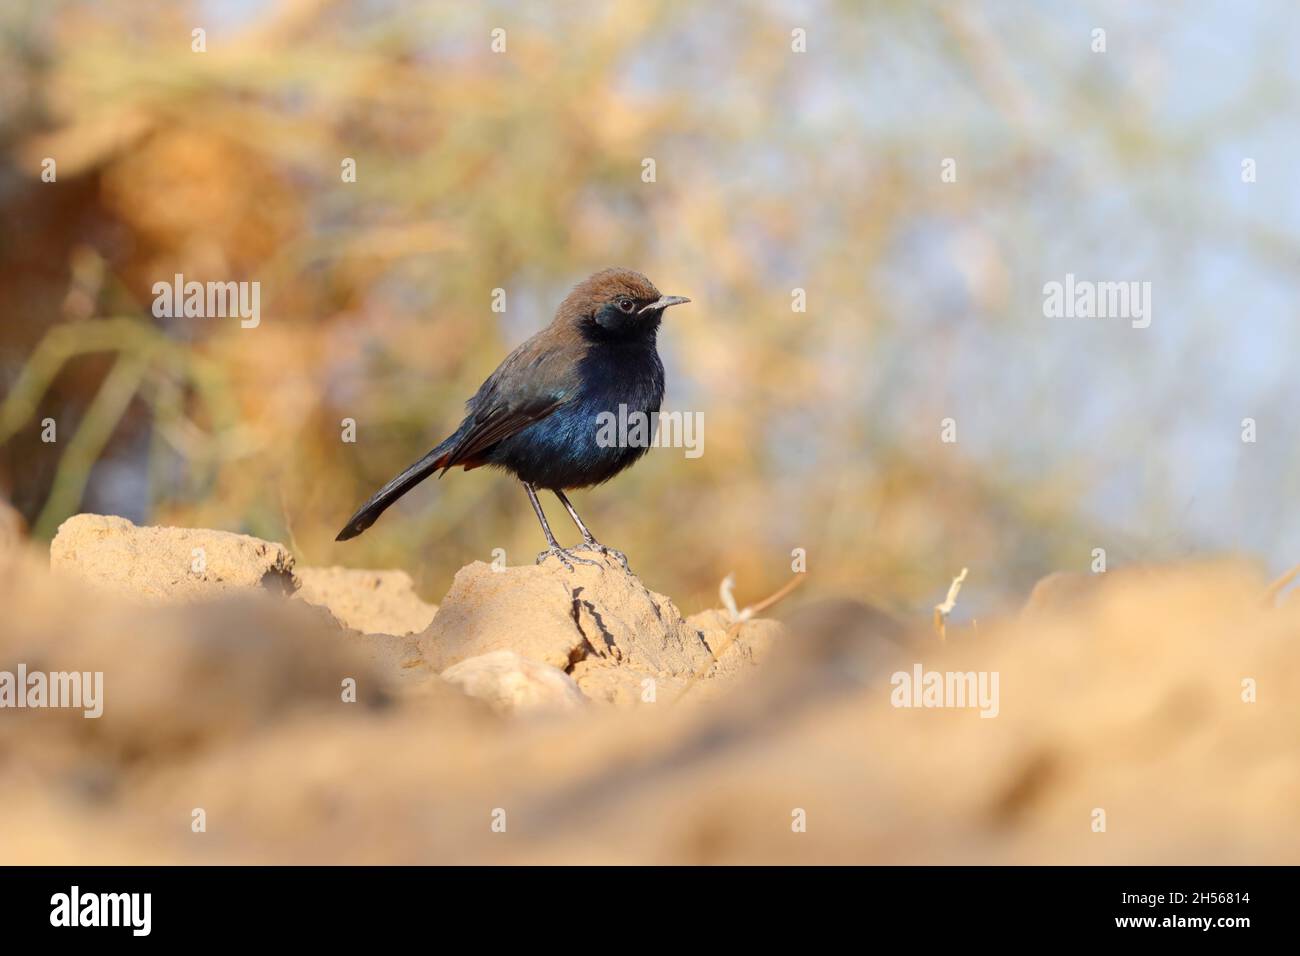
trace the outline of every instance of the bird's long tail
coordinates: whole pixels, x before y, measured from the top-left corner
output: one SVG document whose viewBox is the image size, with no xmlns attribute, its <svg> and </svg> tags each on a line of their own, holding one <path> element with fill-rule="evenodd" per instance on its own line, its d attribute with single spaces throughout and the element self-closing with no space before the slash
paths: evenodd
<svg viewBox="0 0 1300 956">
<path fill-rule="evenodd" d="M 359 508 L 336 537 L 336 541 L 345 541 L 357 536 L 370 527 L 387 508 L 430 474 L 442 466 L 447 454 L 446 443 L 442 443 L 387 483 Z"/>
</svg>

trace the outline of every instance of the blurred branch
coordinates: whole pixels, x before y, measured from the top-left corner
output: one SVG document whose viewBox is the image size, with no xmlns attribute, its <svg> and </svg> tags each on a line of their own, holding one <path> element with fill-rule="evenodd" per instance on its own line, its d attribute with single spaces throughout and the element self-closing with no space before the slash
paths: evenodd
<svg viewBox="0 0 1300 956">
<path fill-rule="evenodd" d="M 150 357 L 147 353 L 123 354 L 116 362 L 81 422 L 60 461 L 51 492 L 33 528 L 33 534 L 40 538 L 51 537 L 59 524 L 77 508 L 85 489 L 91 470 L 124 415 L 146 372 Z"/>
<path fill-rule="evenodd" d="M 0 446 L 6 443 L 35 416 L 59 371 L 78 356 L 111 351 L 119 355 L 60 460 L 50 492 L 32 531 L 38 536 L 52 534 L 60 522 L 78 506 L 91 469 L 137 393 L 147 400 L 163 427 L 160 433 L 193 463 L 214 457 L 231 458 L 250 453 L 256 448 L 244 439 L 222 370 L 184 344 L 172 341 L 162 332 L 135 319 L 115 318 L 58 325 L 47 332 L 23 367 L 10 393 L 0 403 Z M 166 370 L 191 383 L 213 422 L 213 434 L 202 432 L 183 412 L 180 391 L 173 382 L 169 387 Z M 150 391 L 142 388 L 151 372 L 157 373 L 156 387 Z M 203 445 L 212 450 L 204 454 Z"/>
</svg>

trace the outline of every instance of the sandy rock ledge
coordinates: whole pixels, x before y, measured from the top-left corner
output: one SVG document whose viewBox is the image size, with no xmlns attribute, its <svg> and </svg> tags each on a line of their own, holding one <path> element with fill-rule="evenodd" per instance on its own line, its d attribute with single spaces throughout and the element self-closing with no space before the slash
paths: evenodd
<svg viewBox="0 0 1300 956">
<path fill-rule="evenodd" d="M 422 632 L 430 625 L 438 606 L 423 602 L 416 593 L 411 578 L 405 571 L 395 570 L 380 571 L 337 567 L 303 567 L 295 570 L 300 586 L 294 597 L 329 609 L 344 625 L 367 634 L 407 635 Z"/>
<path fill-rule="evenodd" d="M 137 526 L 123 517 L 79 514 L 62 523 L 51 545 L 50 562 L 53 573 L 77 578 L 96 589 L 150 604 L 177 604 L 255 590 L 289 593 L 296 589 L 293 555 L 282 545 L 239 534 L 214 530 Z"/>
<path fill-rule="evenodd" d="M 757 620 L 733 630 L 722 611 L 707 611 L 686 619 L 669 598 L 650 590 L 612 558 L 567 569 L 558 562 L 497 569 L 480 561 L 459 570 L 440 608 L 420 600 L 406 572 L 298 566 L 285 546 L 234 533 L 201 529 L 139 527 L 120 517 L 81 514 L 64 522 L 51 546 L 50 565 L 56 577 L 66 577 L 135 604 L 184 605 L 241 595 L 284 597 L 329 611 L 370 665 L 405 689 L 415 690 L 439 676 L 502 712 L 571 710 L 589 700 L 629 707 L 674 698 L 689 689 L 701 691 L 751 669 L 782 633 L 779 623 Z"/>
<path fill-rule="evenodd" d="M 442 672 L 441 679 L 461 688 L 468 695 L 484 700 L 500 713 L 573 711 L 582 707 L 589 701 L 572 677 L 557 668 L 524 658 L 512 651 L 495 651 L 461 661 Z"/>
<path fill-rule="evenodd" d="M 698 622 L 686 620 L 670 599 L 649 589 L 609 557 L 595 566 L 582 564 L 570 571 L 556 562 L 498 569 L 478 561 L 459 570 L 431 625 L 418 639 L 424 659 L 440 672 L 470 658 L 505 650 L 567 673 L 590 699 L 626 705 L 679 692 L 696 677 L 722 675 L 761 655 L 779 626 L 771 622 L 752 622 L 733 640 L 726 635 L 724 618 L 710 614 Z"/>
</svg>

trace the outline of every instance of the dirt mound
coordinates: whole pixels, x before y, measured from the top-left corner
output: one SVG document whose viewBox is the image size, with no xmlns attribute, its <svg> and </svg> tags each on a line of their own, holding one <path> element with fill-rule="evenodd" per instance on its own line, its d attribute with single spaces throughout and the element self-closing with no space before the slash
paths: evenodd
<svg viewBox="0 0 1300 956">
<path fill-rule="evenodd" d="M 182 603 L 227 594 L 264 589 L 290 594 L 297 586 L 293 576 L 294 558 L 284 546 L 244 535 L 212 530 L 137 526 L 121 517 L 79 514 L 62 523 L 51 545 L 50 564 L 54 572 L 74 576 L 93 587 L 127 598 L 152 603 Z"/>
<path fill-rule="evenodd" d="M 415 592 L 412 580 L 406 572 L 397 570 L 377 571 L 331 567 L 326 568 L 300 567 L 295 572 L 300 587 L 294 595 L 311 604 L 327 607 L 344 625 L 364 633 L 400 635 L 417 634 L 429 626 L 437 610 L 436 606 L 422 601 Z"/>
<path fill-rule="evenodd" d="M 555 710 L 562 711 L 579 709 L 589 701 L 573 679 L 557 668 L 525 658 L 512 651 L 496 651 L 463 660 L 442 672 L 442 679 L 461 688 L 469 695 L 489 702 L 500 713 L 524 713 Z"/>
<path fill-rule="evenodd" d="M 419 638 L 424 659 L 439 672 L 472 657 L 506 650 L 566 672 L 590 698 L 626 705 L 666 692 L 679 693 L 693 678 L 734 673 L 742 660 L 751 661 L 769 645 L 779 625 L 769 621 L 750 622 L 736 641 L 730 642 L 722 616 L 687 620 L 669 598 L 649 590 L 612 557 L 568 569 L 553 560 L 538 565 L 498 568 L 478 561 L 460 570 L 428 629 Z M 717 662 L 713 655 L 726 651 Z"/>
<path fill-rule="evenodd" d="M 946 644 L 856 600 L 813 601 L 789 614 L 790 631 L 708 610 L 687 618 L 618 568 L 464 569 L 428 628 L 419 635 L 360 634 L 319 609 L 256 586 L 174 606 L 148 605 L 59 572 L 21 546 L 0 554 L 0 669 L 103 672 L 102 717 L 67 709 L 0 709 L 0 830 L 13 863 L 435 863 L 477 862 L 732 863 L 1296 863 L 1300 828 L 1292 808 L 1300 774 L 1295 756 L 1300 699 L 1285 690 L 1300 681 L 1300 601 L 1267 607 L 1264 580 L 1241 564 L 1209 564 L 1100 575 L 1055 597 L 1052 583 L 1040 590 L 1032 611 L 949 628 Z M 899 691 L 913 678 L 997 678 L 993 699 L 929 702 L 929 693 Z M 135 580 L 129 568 L 108 568 L 111 581 Z"/>
<path fill-rule="evenodd" d="M 243 535 L 200 529 L 139 527 L 117 516 L 78 515 L 62 525 L 51 547 L 50 565 L 56 575 L 108 596 L 151 605 L 184 605 L 238 596 L 284 596 L 327 610 L 349 635 L 351 646 L 377 671 L 406 690 L 472 658 L 478 662 L 454 671 L 455 685 L 501 709 L 540 710 L 547 705 L 566 706 L 573 687 L 595 700 L 629 706 L 681 692 L 694 681 L 735 675 L 757 660 L 779 632 L 776 622 L 755 620 L 729 634 L 721 611 L 686 620 L 667 597 L 652 592 L 612 559 L 567 570 L 557 562 L 502 569 L 477 562 L 460 570 L 440 609 L 419 599 L 406 572 L 299 567 L 285 546 Z M 546 667 L 560 670 L 561 682 L 546 672 Z"/>
</svg>

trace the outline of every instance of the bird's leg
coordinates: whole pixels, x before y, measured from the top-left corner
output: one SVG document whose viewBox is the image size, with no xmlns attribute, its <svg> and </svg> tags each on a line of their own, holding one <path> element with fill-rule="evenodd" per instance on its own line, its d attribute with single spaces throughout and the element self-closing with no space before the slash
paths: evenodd
<svg viewBox="0 0 1300 956">
<path fill-rule="evenodd" d="M 621 552 L 603 545 L 597 541 L 581 519 L 563 492 L 558 489 L 553 489 L 554 493 L 563 505 L 578 528 L 585 542 L 571 550 L 588 550 L 598 553 L 615 557 L 622 565 L 625 570 L 630 572 L 630 567 L 626 555 Z"/>
<path fill-rule="evenodd" d="M 573 562 L 588 564 L 599 566 L 597 562 L 577 557 L 561 547 L 552 532 L 532 484 L 526 482 L 522 482 L 548 542 L 548 549 L 538 554 L 536 563 L 540 564 L 548 557 L 555 555 L 569 571 L 574 571 Z"/>
</svg>

